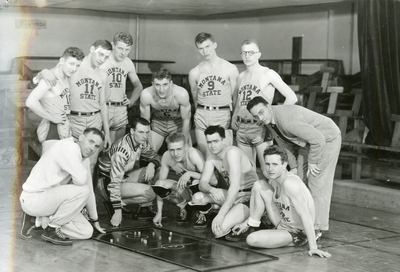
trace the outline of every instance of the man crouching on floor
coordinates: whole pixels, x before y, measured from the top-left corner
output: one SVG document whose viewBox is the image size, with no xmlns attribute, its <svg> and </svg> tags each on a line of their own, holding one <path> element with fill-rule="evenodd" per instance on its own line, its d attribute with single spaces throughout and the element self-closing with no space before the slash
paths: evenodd
<svg viewBox="0 0 400 272">
<path fill-rule="evenodd" d="M 26 181 L 22 186 L 23 190 L 20 197 L 21 208 L 24 212 L 21 229 L 21 238 L 31 238 L 30 232 L 34 226 L 30 224 L 32 217 L 36 217 L 36 225 L 44 228 L 41 238 L 46 241 L 60 245 L 72 245 L 72 239 L 89 239 L 93 233 L 93 227 L 81 212 L 85 206 L 89 217 L 97 231 L 104 233 L 103 229 L 99 225 L 91 174 L 89 157 L 97 151 L 104 139 L 104 135 L 95 128 L 86 128 L 75 144 L 72 138 L 61 139 L 51 147 L 40 159 L 34 167 Z"/>
<path fill-rule="evenodd" d="M 244 152 L 234 146 L 227 147 L 225 143 L 225 131 L 223 127 L 217 126 L 209 126 L 205 131 L 206 140 L 210 153 L 207 158 L 205 163 L 204 170 L 201 176 L 199 186 L 200 192 L 193 195 L 192 200 L 189 204 L 193 206 L 200 211 L 200 215 L 194 226 L 195 229 L 203 228 L 207 227 L 207 214 L 211 209 L 214 203 L 221 207 L 217 215 L 212 222 L 212 230 L 216 238 L 220 238 L 226 235 L 230 232 L 232 227 L 241 222 L 249 216 L 249 203 L 252 185 L 258 180 L 255 167 L 250 161 Z M 214 172 L 218 181 L 214 182 L 212 178 Z"/>
<path fill-rule="evenodd" d="M 104 204 L 111 218 L 111 226 L 119 226 L 123 220 L 122 215 L 126 205 L 133 204 L 139 204 L 138 210 L 132 215 L 139 220 L 151 220 L 156 214 L 152 208 L 152 203 L 156 196 L 151 188 L 153 181 L 158 174 L 157 171 L 160 164 L 160 157 L 151 147 L 148 141 L 150 129 L 150 123 L 145 119 L 141 117 L 136 117 L 131 121 L 129 133 L 112 144 L 111 148 L 99 159 L 99 171 L 97 187 L 99 193 L 105 201 Z M 147 163 L 146 167 L 142 166 L 139 162 Z"/>
</svg>

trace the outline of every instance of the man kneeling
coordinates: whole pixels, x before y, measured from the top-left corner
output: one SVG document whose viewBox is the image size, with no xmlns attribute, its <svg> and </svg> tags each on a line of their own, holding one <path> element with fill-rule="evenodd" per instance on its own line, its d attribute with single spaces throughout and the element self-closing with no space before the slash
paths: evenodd
<svg viewBox="0 0 400 272">
<path fill-rule="evenodd" d="M 33 226 L 29 225 L 31 216 L 36 216 L 38 224 L 41 224 L 44 229 L 41 239 L 55 244 L 64 245 L 72 245 L 71 239 L 87 239 L 91 237 L 93 233 L 93 228 L 81 211 L 86 206 L 89 217 L 94 223 L 94 227 L 104 234 L 104 230 L 99 226 L 90 168 L 90 161 L 87 159 L 97 151 L 104 139 L 103 134 L 95 128 L 87 128 L 79 138 L 76 144 L 71 137 L 58 141 L 46 152 L 42 156 L 32 170 L 28 178 L 22 187 L 23 191 L 20 197 L 21 206 L 24 212 L 21 233 L 22 238 L 30 238 L 30 231 Z"/>
<path fill-rule="evenodd" d="M 287 170 L 288 157 L 285 151 L 277 145 L 267 148 L 264 152 L 264 156 L 270 185 L 264 181 L 258 181 L 254 184 L 250 205 L 250 215 L 249 219 L 233 228 L 234 233 L 245 238 L 248 245 L 261 248 L 276 248 L 286 246 L 304 246 L 308 240 L 309 247 L 308 255 L 317 255 L 321 257 L 329 257 L 332 255 L 327 252 L 322 251 L 317 248 L 314 226 L 315 214 L 314 202 L 310 192 L 300 178 Z M 260 220 L 262 215 L 265 211 L 276 228 L 275 229 L 259 230 Z"/>
</svg>

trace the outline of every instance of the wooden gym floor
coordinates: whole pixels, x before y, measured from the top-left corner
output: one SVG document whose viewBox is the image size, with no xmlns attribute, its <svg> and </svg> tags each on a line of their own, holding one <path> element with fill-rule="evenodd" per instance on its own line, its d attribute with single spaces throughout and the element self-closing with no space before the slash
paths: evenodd
<svg viewBox="0 0 400 272">
<path fill-rule="evenodd" d="M 307 246 L 299 248 L 287 247 L 288 248 L 256 250 L 259 252 L 278 257 L 280 259 L 267 262 L 219 270 L 220 271 L 267 271 L 272 272 L 301 271 L 305 272 L 312 271 L 353 271 L 400 271 L 400 215 L 337 203 L 332 203 L 330 219 L 330 231 L 324 234 L 318 243 L 319 247 L 333 255 L 330 259 L 322 259 L 318 257 L 308 257 L 307 252 Z M 41 230 L 33 231 L 33 238 L 29 240 L 22 240 L 18 235 L 21 213 L 18 198 L 21 189 L 18 180 L 24 181 L 29 173 L 31 167 L 23 167 L 18 174 L 13 168 L 6 168 L 0 169 L 0 189 L 1 195 L 0 216 L 0 271 L 28 271 L 32 272 L 55 271 L 137 271 L 144 272 L 167 271 L 181 272 L 193 270 L 93 240 L 75 241 L 73 246 L 59 246 L 43 242 L 40 237 Z M 174 217 L 179 211 L 175 206 L 168 206 L 167 219 L 163 221 L 164 227 L 184 233 L 213 241 L 213 235 L 209 229 L 203 232 L 195 231 L 189 227 L 179 227 L 174 224 Z M 151 222 L 141 223 L 130 218 L 124 218 L 123 227 L 151 227 Z M 103 208 L 100 203 L 98 207 L 102 226 L 109 228 L 108 219 Z M 245 242 L 234 243 L 220 240 L 218 242 L 249 249 Z"/>
</svg>

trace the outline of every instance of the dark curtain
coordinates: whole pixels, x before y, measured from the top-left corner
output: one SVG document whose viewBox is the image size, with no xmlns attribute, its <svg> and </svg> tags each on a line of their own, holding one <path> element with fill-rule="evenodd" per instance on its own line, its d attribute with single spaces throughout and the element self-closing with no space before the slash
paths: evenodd
<svg viewBox="0 0 400 272">
<path fill-rule="evenodd" d="M 391 114 L 400 114 L 400 51 L 400 1 L 396 0 L 358 0 L 358 36 L 363 95 L 363 113 L 365 125 L 369 128 L 368 143 L 389 146 L 393 130 L 393 125 L 390 120 Z"/>
</svg>

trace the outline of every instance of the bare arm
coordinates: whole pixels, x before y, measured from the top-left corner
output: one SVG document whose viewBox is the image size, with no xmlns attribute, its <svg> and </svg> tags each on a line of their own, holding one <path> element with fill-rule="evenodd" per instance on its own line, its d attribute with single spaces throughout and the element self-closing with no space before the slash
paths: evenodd
<svg viewBox="0 0 400 272">
<path fill-rule="evenodd" d="M 41 117 L 50 121 L 54 123 L 65 123 L 66 121 L 66 115 L 64 114 L 51 114 L 45 110 L 40 102 L 40 101 L 45 95 L 51 89 L 43 79 L 42 78 L 36 88 L 35 87 L 29 95 L 26 101 L 26 106 L 32 110 L 35 113 Z"/>
<path fill-rule="evenodd" d="M 159 177 L 159 180 L 163 180 L 167 179 L 169 171 L 169 165 L 168 161 L 171 159 L 167 151 L 163 156 L 161 162 Z M 157 213 L 153 220 L 153 222 L 156 226 L 161 227 L 162 227 L 161 220 L 162 222 L 162 214 L 163 204 L 163 200 L 161 197 L 157 196 Z"/>
<path fill-rule="evenodd" d="M 130 102 L 128 108 L 132 107 L 139 98 L 142 92 L 143 88 L 143 86 L 138 77 L 135 71 L 134 65 L 132 70 L 128 73 L 128 76 L 130 80 L 133 85 L 134 89 L 132 93 L 130 99 L 129 97 Z"/>
<path fill-rule="evenodd" d="M 269 78 L 271 83 L 285 98 L 284 104 L 286 104 L 291 105 L 296 103 L 298 99 L 294 92 L 282 79 L 274 70 L 269 69 L 266 73 L 268 78 Z"/>
<path fill-rule="evenodd" d="M 231 89 L 232 95 L 233 106 L 235 106 L 237 101 L 237 79 L 239 75 L 239 73 L 238 68 L 234 65 L 232 63 L 232 68 L 230 73 L 229 76 L 230 81 L 231 85 Z"/>
<path fill-rule="evenodd" d="M 180 105 L 181 116 L 182 120 L 182 132 L 186 139 L 188 144 L 191 143 L 190 134 L 190 127 L 191 111 L 191 107 L 188 94 L 187 91 L 182 88 L 182 89 L 177 98 L 178 101 Z"/>
<path fill-rule="evenodd" d="M 268 216 L 269 217 L 271 222 L 274 226 L 278 226 L 278 225 L 282 219 L 282 216 L 280 215 L 280 211 L 276 204 L 273 201 L 274 187 L 273 183 L 276 181 L 270 180 L 271 185 L 266 182 L 265 183 L 265 188 L 262 188 L 262 190 L 266 190 L 261 194 L 266 196 L 262 198 L 265 200 L 263 201 L 268 201 L 265 206 Z"/>
<path fill-rule="evenodd" d="M 238 90 L 239 82 L 241 77 L 240 74 L 237 78 L 237 82 L 235 86 L 236 86 L 233 97 L 235 98 L 236 96 L 236 99 L 234 99 L 234 107 L 231 124 L 232 129 L 237 130 L 239 126 L 238 120 L 237 119 L 237 115 L 239 111 L 240 105 L 239 107 L 238 99 L 239 101 L 238 94 Z"/>
<path fill-rule="evenodd" d="M 232 206 L 238 194 L 240 188 L 241 168 L 241 159 L 240 155 L 239 150 L 235 149 L 231 149 L 226 154 L 229 167 L 229 179 L 230 183 L 226 198 L 224 202 L 219 211 L 218 215 L 225 216 Z"/>
<path fill-rule="evenodd" d="M 150 121 L 151 115 L 151 102 L 153 98 L 152 97 L 150 93 L 146 88 L 142 93 L 140 97 L 140 116 Z"/>
<path fill-rule="evenodd" d="M 201 172 L 203 171 L 204 164 L 204 160 L 203 158 L 197 150 L 193 149 L 191 149 L 188 155 L 188 160 L 189 158 L 190 162 L 196 166 L 197 171 L 188 171 L 186 172 L 179 178 L 177 186 L 180 190 L 185 190 L 183 189 L 187 188 L 189 182 L 193 180 L 200 180 L 201 176 Z M 172 160 L 172 158 L 169 159 Z"/>
<path fill-rule="evenodd" d="M 214 234 L 218 235 L 222 235 L 223 231 L 224 231 L 222 226 L 225 219 L 226 215 L 231 208 L 238 194 L 240 188 L 241 166 L 241 157 L 238 149 L 230 149 L 226 155 L 228 161 L 229 169 L 230 184 L 226 194 L 225 198 L 217 215 L 214 219 L 212 223 L 212 230 Z M 212 194 L 214 199 L 217 199 L 218 192 L 213 191 Z M 214 188 L 214 190 L 222 190 L 220 189 Z"/>
<path fill-rule="evenodd" d="M 328 257 L 332 256 L 329 253 L 318 250 L 315 236 L 314 223 L 310 214 L 310 212 L 306 204 L 307 202 L 307 198 L 305 194 L 301 189 L 301 184 L 298 183 L 302 182 L 298 179 L 296 179 L 296 182 L 290 182 L 290 186 L 285 187 L 287 194 L 291 200 L 296 211 L 299 215 L 302 221 L 303 227 L 304 225 L 304 230 L 307 236 L 309 247 L 309 255 L 317 254 L 321 257 Z"/>
<path fill-rule="evenodd" d="M 41 70 L 36 76 L 37 80 L 39 80 L 44 79 L 46 82 L 48 86 L 54 87 L 57 83 L 58 79 L 54 72 L 50 70 L 46 69 Z M 61 64 L 58 63 L 56 67 Z"/>
<path fill-rule="evenodd" d="M 198 180 L 201 178 L 201 174 L 203 171 L 205 164 L 204 158 L 202 156 L 200 152 L 196 150 L 191 150 L 193 151 L 189 153 L 189 159 L 194 166 L 195 164 L 195 166 L 198 171 L 199 172 L 192 172 L 191 178 L 198 179 Z"/>
<path fill-rule="evenodd" d="M 214 169 L 214 167 L 213 160 L 206 160 L 204 167 L 199 183 L 199 187 L 200 191 L 208 193 L 210 193 L 210 190 L 215 187 L 213 187 L 210 185 L 210 181 L 212 177 Z"/>
<path fill-rule="evenodd" d="M 167 179 L 169 172 L 169 165 L 168 161 L 172 159 L 171 158 L 167 152 L 169 152 L 170 151 L 166 151 L 163 155 L 161 162 L 160 170 L 159 175 L 159 180 L 163 180 Z"/>
<path fill-rule="evenodd" d="M 105 133 L 105 142 L 104 146 L 106 151 L 110 148 L 112 143 L 111 141 L 109 128 L 108 117 L 108 109 L 106 103 L 105 92 L 105 88 L 107 81 L 107 75 L 105 71 L 101 70 L 100 70 L 102 81 L 102 86 L 99 93 L 99 98 L 100 107 L 103 123 L 103 129 Z"/>
<path fill-rule="evenodd" d="M 198 94 L 197 83 L 198 71 L 198 67 L 194 67 L 189 73 L 189 83 L 192 95 L 194 106 L 197 107 L 197 98 Z"/>
</svg>

